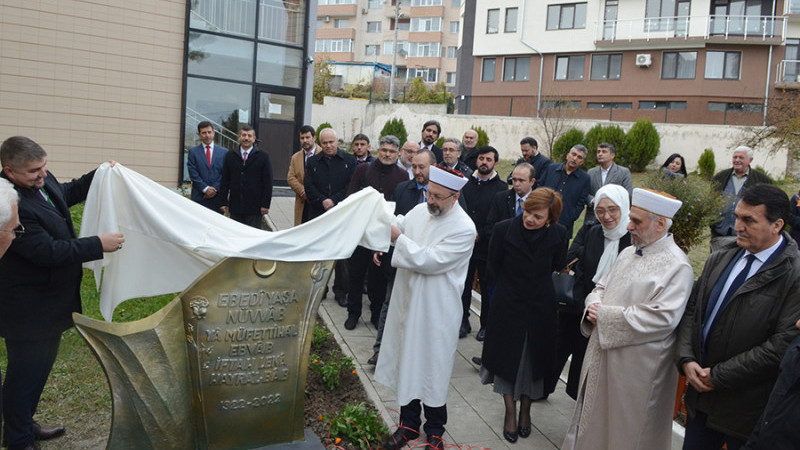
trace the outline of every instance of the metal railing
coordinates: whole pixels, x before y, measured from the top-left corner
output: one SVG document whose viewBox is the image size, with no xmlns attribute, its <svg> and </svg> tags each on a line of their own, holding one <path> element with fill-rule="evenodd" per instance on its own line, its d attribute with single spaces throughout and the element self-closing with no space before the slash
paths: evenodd
<svg viewBox="0 0 800 450">
<path fill-rule="evenodd" d="M 191 108 L 187 107 L 186 110 L 186 129 L 190 129 L 194 130 L 201 121 L 210 121 L 217 131 L 215 135 L 215 143 L 229 149 L 234 149 L 238 147 L 237 133 L 225 127 L 221 124 L 205 116 Z M 189 145 L 187 141 L 187 146 Z"/>
<path fill-rule="evenodd" d="M 222 33 L 244 36 L 252 36 L 255 29 L 255 23 L 254 16 L 256 1 L 259 1 L 259 38 L 301 45 L 303 36 L 304 5 L 299 1 L 261 0 L 204 0 L 192 8 L 190 20 L 195 28 L 201 28 Z M 202 23 L 204 27 L 197 27 L 196 22 Z"/>
<path fill-rule="evenodd" d="M 629 42 L 635 40 L 663 40 L 699 38 L 708 39 L 712 37 L 722 37 L 727 40 L 730 36 L 745 40 L 764 40 L 782 39 L 785 35 L 786 19 L 781 16 L 743 16 L 721 15 L 697 16 L 689 16 L 655 17 L 597 21 L 595 28 L 595 42 L 602 41 L 608 41 L 612 42 L 621 41 Z"/>
<path fill-rule="evenodd" d="M 800 60 L 783 60 L 778 63 L 775 82 L 778 83 L 795 83 L 800 82 Z"/>
</svg>

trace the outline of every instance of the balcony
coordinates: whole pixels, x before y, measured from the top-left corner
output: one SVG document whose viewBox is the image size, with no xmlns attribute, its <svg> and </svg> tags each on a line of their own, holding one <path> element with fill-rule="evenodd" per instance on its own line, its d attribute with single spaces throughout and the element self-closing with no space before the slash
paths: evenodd
<svg viewBox="0 0 800 450">
<path fill-rule="evenodd" d="M 786 19 L 782 16 L 733 16 L 723 15 L 693 16 L 655 17 L 599 21 L 595 25 L 595 36 L 594 41 L 597 46 L 612 46 L 622 44 L 658 41 L 681 41 L 696 40 L 720 43 L 729 42 L 734 43 L 765 44 L 782 44 L 786 30 Z"/>
<path fill-rule="evenodd" d="M 790 89 L 800 89 L 800 60 L 783 60 L 779 62 L 776 73 L 775 86 L 777 88 Z"/>
</svg>

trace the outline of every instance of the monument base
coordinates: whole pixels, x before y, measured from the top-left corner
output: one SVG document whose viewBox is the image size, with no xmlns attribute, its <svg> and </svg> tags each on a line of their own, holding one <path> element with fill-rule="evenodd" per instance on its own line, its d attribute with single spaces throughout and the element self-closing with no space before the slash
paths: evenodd
<svg viewBox="0 0 800 450">
<path fill-rule="evenodd" d="M 304 441 L 294 441 L 290 443 L 283 443 L 262 447 L 255 450 L 317 450 L 324 449 L 325 447 L 316 435 L 311 428 L 304 428 Z"/>
</svg>

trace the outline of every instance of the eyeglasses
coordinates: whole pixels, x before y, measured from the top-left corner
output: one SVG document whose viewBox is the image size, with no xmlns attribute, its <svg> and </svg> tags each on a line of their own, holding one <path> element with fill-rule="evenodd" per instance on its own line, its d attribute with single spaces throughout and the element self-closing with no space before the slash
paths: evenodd
<svg viewBox="0 0 800 450">
<path fill-rule="evenodd" d="M 455 192 L 451 194 L 443 197 L 436 194 L 432 194 L 430 193 L 429 192 L 428 197 L 438 202 L 439 202 L 443 201 L 455 195 L 456 194 Z"/>
<path fill-rule="evenodd" d="M 21 224 L 20 224 L 12 230 L 0 230 L 1 231 L 10 233 L 14 233 L 15 237 L 19 238 L 19 237 L 23 236 L 25 232 L 25 227 Z"/>
</svg>

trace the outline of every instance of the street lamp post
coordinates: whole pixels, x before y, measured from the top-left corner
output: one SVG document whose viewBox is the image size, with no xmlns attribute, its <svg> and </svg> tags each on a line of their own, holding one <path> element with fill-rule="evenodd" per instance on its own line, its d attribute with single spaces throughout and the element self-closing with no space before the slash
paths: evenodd
<svg viewBox="0 0 800 450">
<path fill-rule="evenodd" d="M 398 51 L 397 47 L 398 39 L 398 25 L 400 13 L 400 0 L 396 0 L 395 11 L 394 34 L 393 46 L 392 51 L 392 65 L 390 77 L 390 84 L 389 103 L 392 104 L 393 102 L 394 90 L 394 83 L 396 67 L 396 60 Z"/>
</svg>

